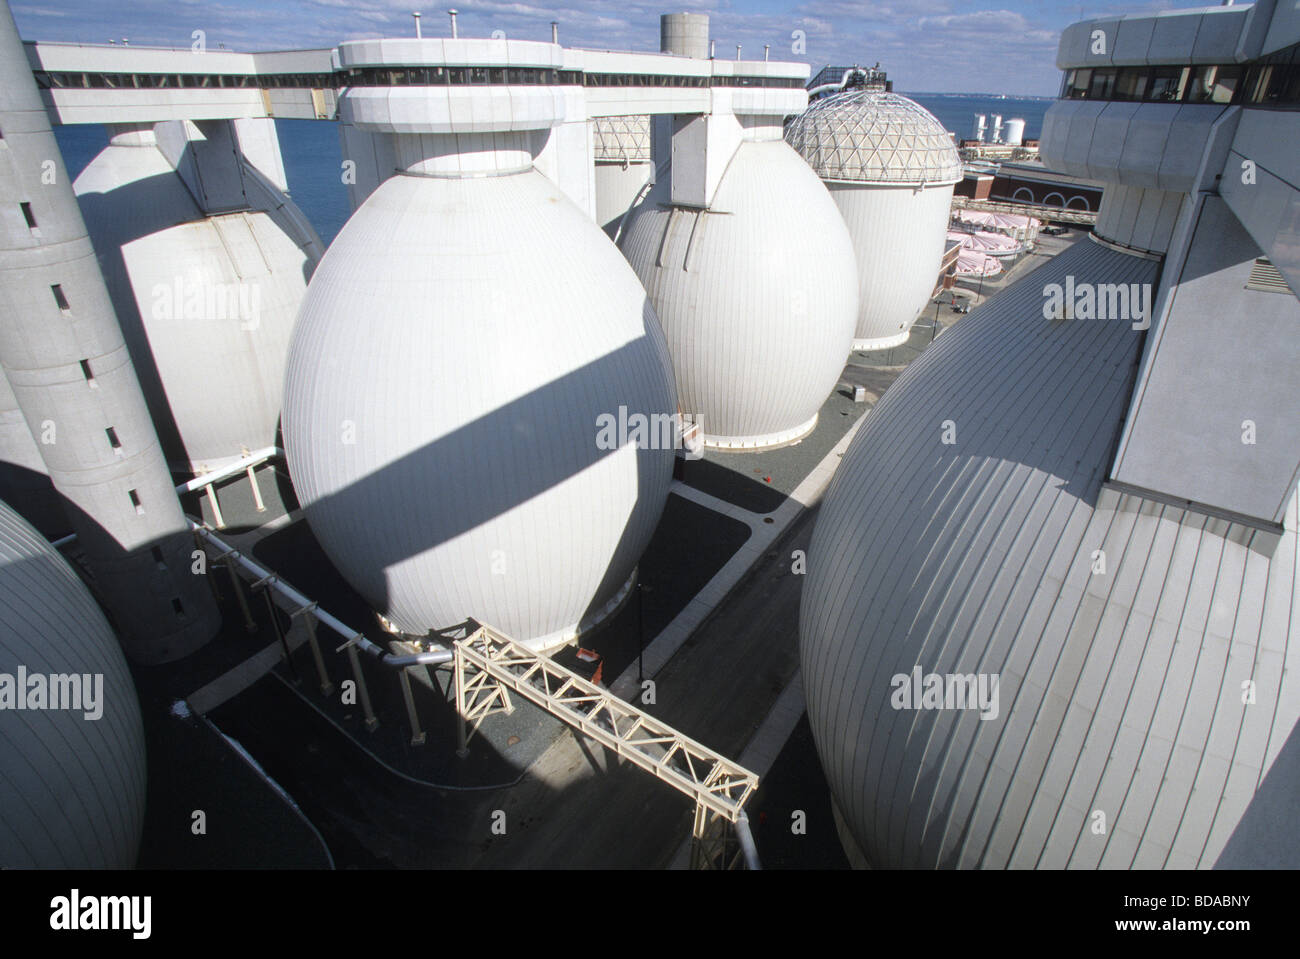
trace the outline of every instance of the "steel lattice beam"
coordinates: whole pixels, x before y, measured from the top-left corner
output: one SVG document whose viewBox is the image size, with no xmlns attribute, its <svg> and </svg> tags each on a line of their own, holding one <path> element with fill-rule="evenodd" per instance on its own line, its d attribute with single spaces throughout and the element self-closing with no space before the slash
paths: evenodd
<svg viewBox="0 0 1300 959">
<path fill-rule="evenodd" d="M 509 707 L 509 690 L 521 695 L 693 799 L 697 804 L 697 818 L 703 808 L 733 824 L 741 815 L 745 804 L 758 786 L 758 776 L 544 656 L 538 654 L 485 626 L 455 644 L 456 683 L 462 747 L 487 714 Z"/>
</svg>

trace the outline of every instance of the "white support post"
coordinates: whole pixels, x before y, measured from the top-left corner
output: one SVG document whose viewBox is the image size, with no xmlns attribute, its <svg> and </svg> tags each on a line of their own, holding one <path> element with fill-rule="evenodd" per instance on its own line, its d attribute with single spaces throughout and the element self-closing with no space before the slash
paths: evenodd
<svg viewBox="0 0 1300 959">
<path fill-rule="evenodd" d="M 398 670 L 399 680 L 412 731 L 411 744 L 415 746 L 424 745 L 426 737 L 420 726 L 412 691 L 409 676 L 410 667 L 405 667 Z"/>
<path fill-rule="evenodd" d="M 253 494 L 257 513 L 265 512 L 266 508 L 261 494 L 254 467 L 250 465 L 246 470 Z"/>
<path fill-rule="evenodd" d="M 316 630 L 315 603 L 308 606 L 302 607 L 292 613 L 291 617 L 303 616 L 304 627 L 320 681 L 321 694 L 327 697 L 333 693 L 334 686 L 329 676 L 319 645 Z"/>
<path fill-rule="evenodd" d="M 221 512 L 216 491 L 212 483 L 207 483 L 205 488 L 211 507 L 216 525 L 219 530 L 225 528 L 224 518 Z"/>
<path fill-rule="evenodd" d="M 348 656 L 364 715 L 364 723 L 368 731 L 372 731 L 377 728 L 379 722 L 373 710 L 366 681 L 359 660 L 355 644 L 350 641 L 346 646 Z"/>
</svg>

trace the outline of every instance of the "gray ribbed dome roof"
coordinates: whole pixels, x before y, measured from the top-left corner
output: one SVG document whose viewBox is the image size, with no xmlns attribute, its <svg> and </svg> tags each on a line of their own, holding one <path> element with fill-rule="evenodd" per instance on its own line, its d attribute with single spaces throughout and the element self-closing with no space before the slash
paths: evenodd
<svg viewBox="0 0 1300 959">
<path fill-rule="evenodd" d="M 787 126 L 786 139 L 822 179 L 884 184 L 929 184 L 954 183 L 962 178 L 962 164 L 951 137 L 937 118 L 917 103 L 896 93 L 856 90 L 834 95 L 815 102 Z"/>
</svg>

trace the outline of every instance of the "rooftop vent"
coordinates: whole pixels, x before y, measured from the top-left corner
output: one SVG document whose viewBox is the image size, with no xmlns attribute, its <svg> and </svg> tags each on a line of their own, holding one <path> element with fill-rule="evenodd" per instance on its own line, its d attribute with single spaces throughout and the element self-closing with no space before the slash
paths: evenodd
<svg viewBox="0 0 1300 959">
<path fill-rule="evenodd" d="M 1257 291 L 1295 295 L 1281 274 L 1268 258 L 1260 257 L 1255 260 L 1245 288 Z"/>
</svg>

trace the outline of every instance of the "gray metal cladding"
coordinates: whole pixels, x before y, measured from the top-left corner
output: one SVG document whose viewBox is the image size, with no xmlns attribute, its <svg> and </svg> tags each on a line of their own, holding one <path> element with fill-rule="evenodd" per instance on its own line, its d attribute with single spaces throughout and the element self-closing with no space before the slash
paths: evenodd
<svg viewBox="0 0 1300 959">
<path fill-rule="evenodd" d="M 661 330 L 641 285 L 609 239 L 543 175 L 530 172 L 466 179 L 398 174 L 383 183 L 356 212 L 327 252 L 311 281 L 291 342 L 284 405 L 284 439 L 292 479 L 311 527 L 333 562 L 372 606 L 406 633 L 420 634 L 474 617 L 540 649 L 564 642 L 614 598 L 628 580 L 662 513 L 671 479 L 672 439 L 639 447 L 615 428 L 617 449 L 601 448 L 601 417 L 667 416 L 675 411 L 673 374 Z"/>
<path fill-rule="evenodd" d="M 857 278 L 852 243 L 837 207 L 809 167 L 783 141 L 742 142 L 725 170 L 710 211 L 668 206 L 670 177 L 664 176 L 628 217 L 619 244 L 648 292 L 665 331 L 676 374 L 681 410 L 701 418 L 706 442 L 738 444 L 788 433 L 810 423 L 839 377 L 851 346 L 857 310 Z"/>
<path fill-rule="evenodd" d="M 321 243 L 286 196 L 245 167 L 241 180 L 250 209 L 206 217 L 157 145 L 151 128 L 117 137 L 83 171 L 74 185 L 118 316 L 170 465 L 183 473 L 217 469 L 248 451 L 275 445 L 289 334 L 311 273 L 319 259 Z"/>
<path fill-rule="evenodd" d="M 0 502 L 0 673 L 15 678 L 21 665 L 28 675 L 102 674 L 102 716 L 89 720 L 82 709 L 14 709 L 12 703 L 0 710 L 0 868 L 130 868 L 135 862 L 143 825 L 146 779 L 144 734 L 135 690 L 118 642 L 91 595 L 63 558 L 6 504 Z"/>
<path fill-rule="evenodd" d="M 1126 320 L 1044 320 L 1044 287 L 1073 275 L 1076 282 L 1154 283 L 1158 264 L 1084 240 L 1047 263 L 942 335 L 886 393 L 849 449 L 824 501 L 811 545 L 800 622 L 802 669 L 814 739 L 838 807 L 864 855 L 875 866 L 976 867 L 1211 867 L 1300 713 L 1294 633 L 1300 623 L 1295 500 L 1279 544 L 1245 527 L 1101 488 L 1132 387 L 1141 339 Z M 998 716 L 981 720 L 978 709 L 895 709 L 893 678 L 919 666 L 924 674 L 998 674 Z M 1243 705 L 1243 682 L 1255 682 L 1255 705 Z M 945 426 L 955 428 L 955 443 L 942 443 Z"/>
</svg>

